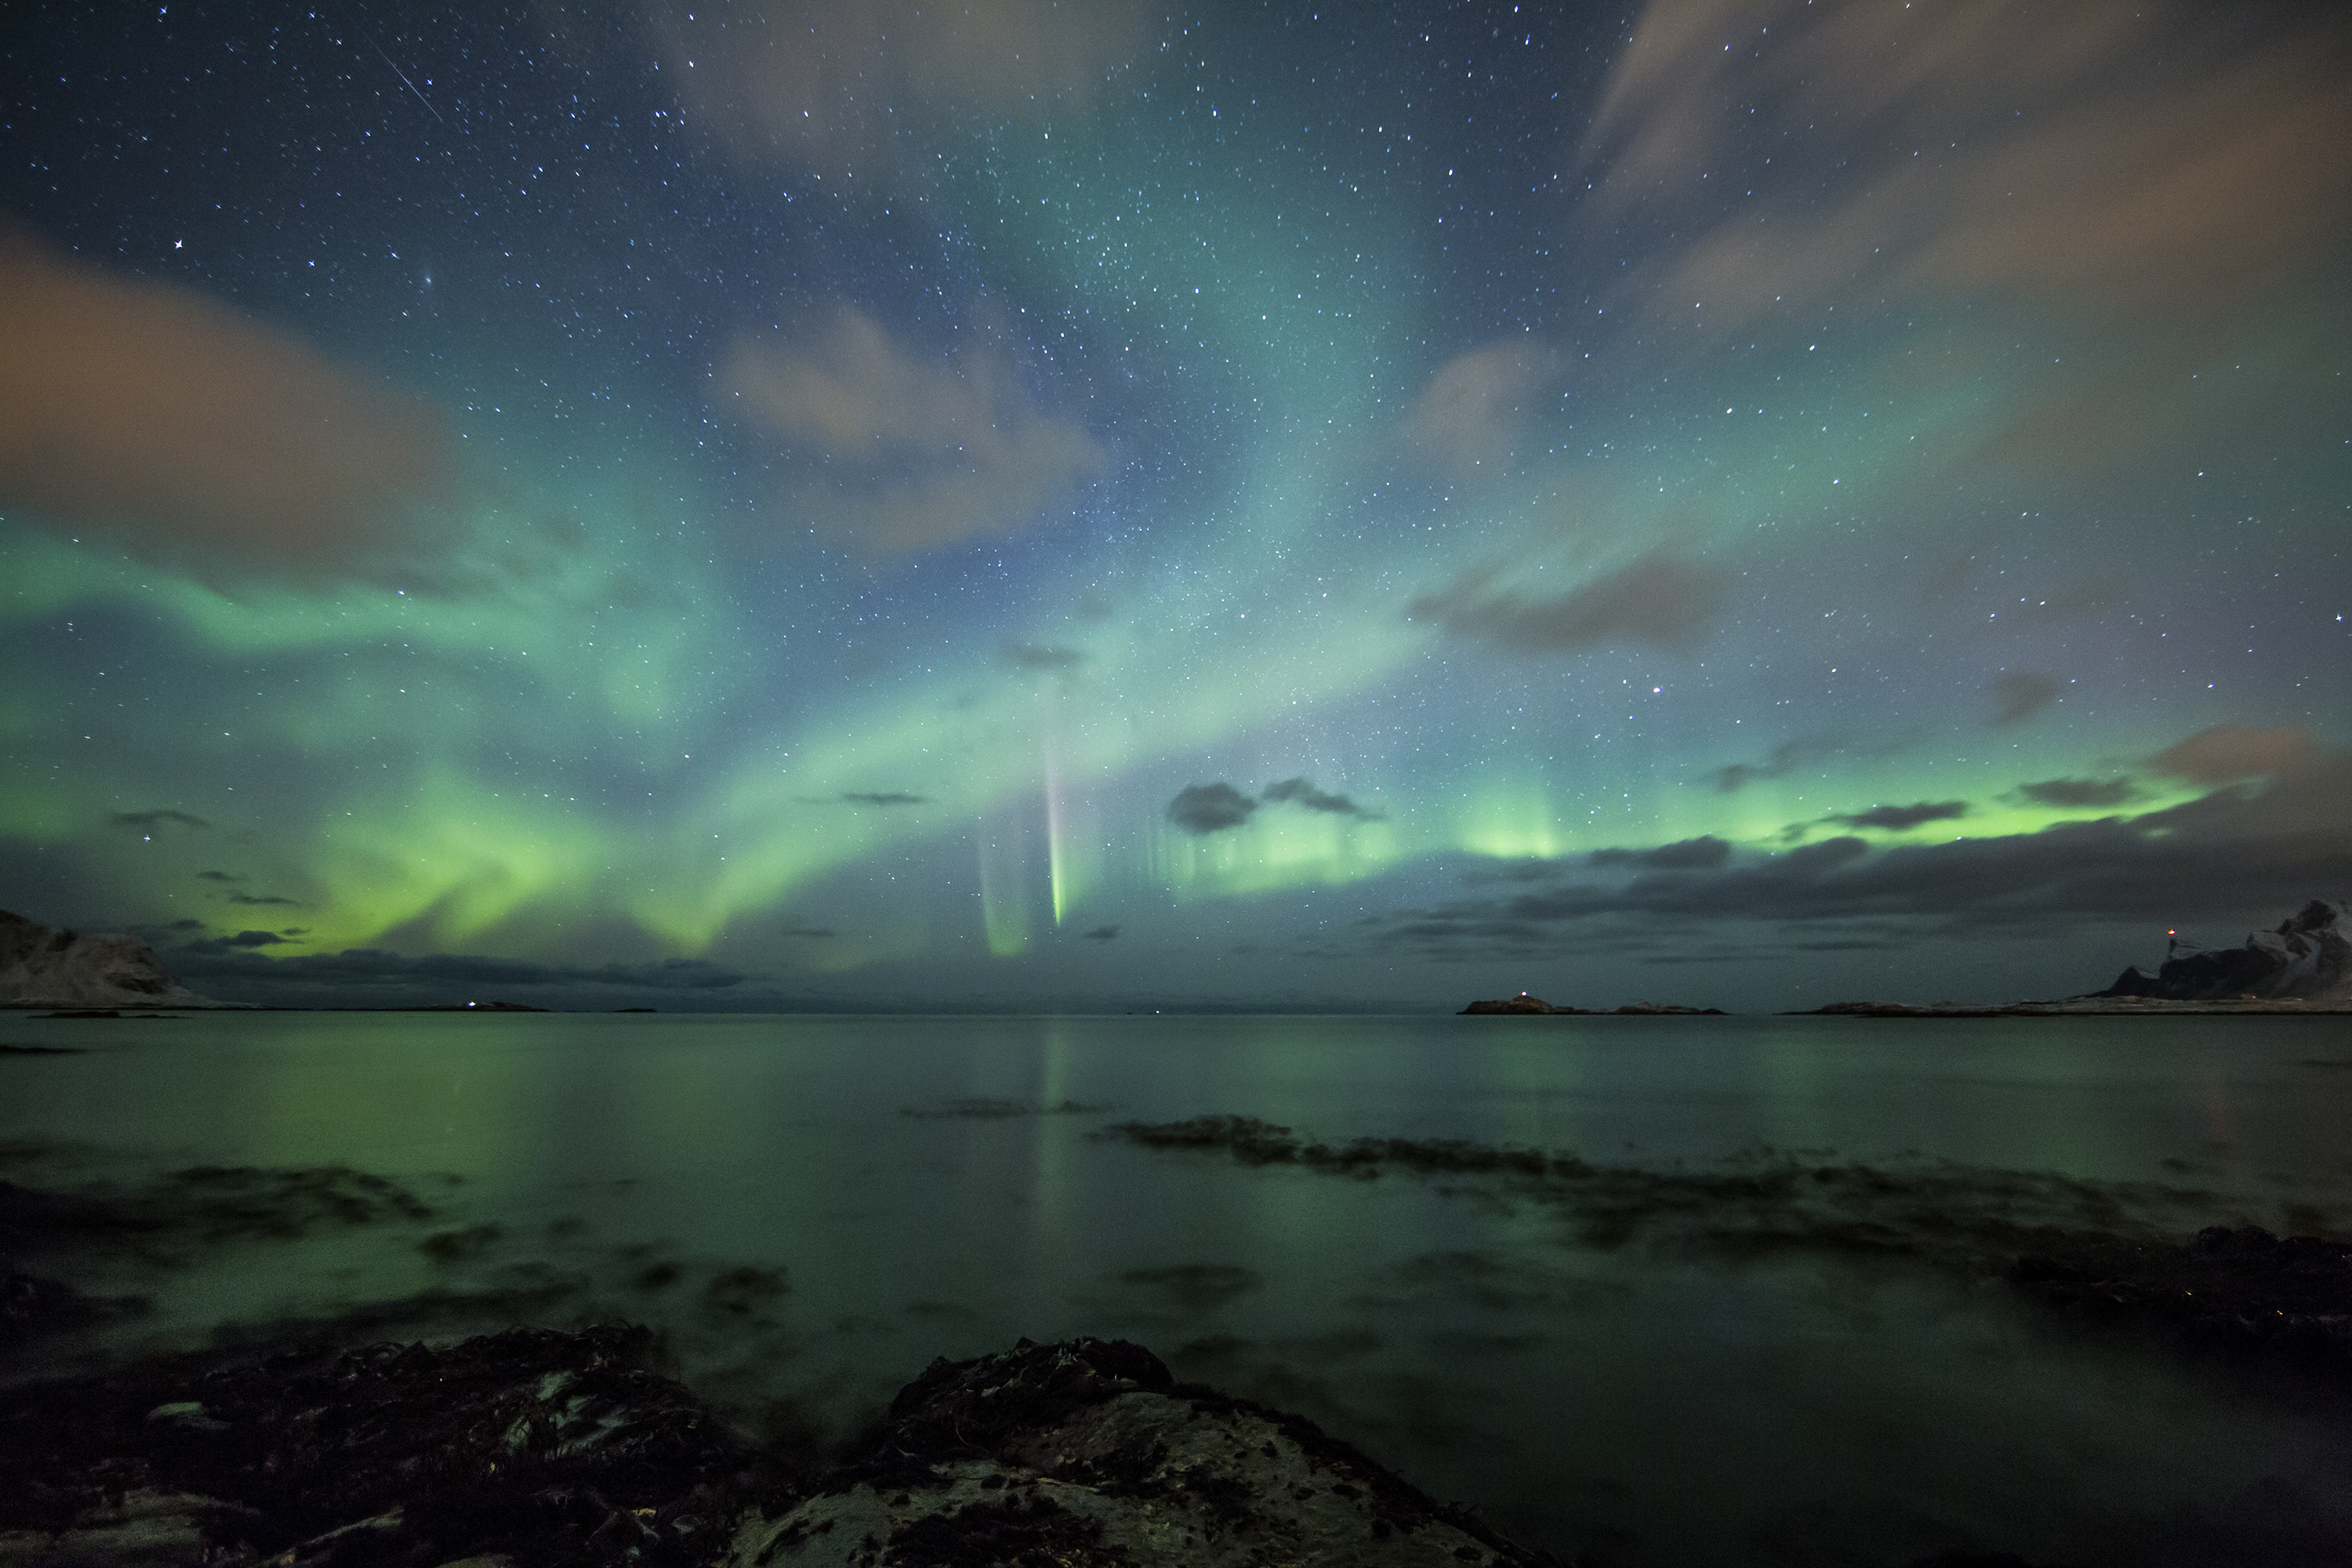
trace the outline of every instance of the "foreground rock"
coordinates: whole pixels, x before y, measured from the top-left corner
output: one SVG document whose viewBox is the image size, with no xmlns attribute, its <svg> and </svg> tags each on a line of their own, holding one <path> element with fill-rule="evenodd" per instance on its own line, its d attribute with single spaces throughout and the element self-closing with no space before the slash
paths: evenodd
<svg viewBox="0 0 2352 1568">
<path fill-rule="evenodd" d="M 857 1457 L 782 1516 L 746 1521 L 725 1561 L 740 1568 L 827 1564 L 1530 1564 L 1538 1562 L 1463 1512 L 1440 1506 L 1397 1476 L 1302 1418 L 1176 1381 L 1156 1356 L 1131 1342 L 1084 1339 L 959 1363 L 937 1362 L 896 1398 L 887 1423 Z"/>
<path fill-rule="evenodd" d="M 149 947 L 126 935 L 88 935 L 45 925 L 0 910 L 0 1006 L 85 1009 L 207 1005 L 209 1001 L 177 983 Z"/>
<path fill-rule="evenodd" d="M 186 1363 L 132 1369 L 112 1377 L 46 1383 L 0 1392 L 0 1563 L 437 1564 L 490 1553 L 519 1564 L 629 1558 L 649 1563 L 708 1563 L 725 1539 L 730 1499 L 759 1485 L 758 1468 L 742 1441 L 677 1385 L 650 1371 L 651 1332 L 618 1325 L 573 1334 L 520 1329 L 438 1350 L 386 1344 L 348 1352 L 288 1353 L 255 1364 L 204 1372 Z"/>
<path fill-rule="evenodd" d="M 618 1324 L 573 1334 L 520 1329 L 439 1349 L 415 1345 L 281 1354 L 255 1364 L 205 1370 L 187 1361 L 0 1391 L 0 1564 L 436 1565 L 596 1563 L 906 1565 L 996 1564 L 1528 1564 L 1538 1561 L 1302 1419 L 1175 1380 L 1139 1345 L 1086 1339 L 930 1367 L 842 1465 L 825 1471 L 807 1453 L 756 1449 L 652 1365 L 650 1331 Z"/>
</svg>

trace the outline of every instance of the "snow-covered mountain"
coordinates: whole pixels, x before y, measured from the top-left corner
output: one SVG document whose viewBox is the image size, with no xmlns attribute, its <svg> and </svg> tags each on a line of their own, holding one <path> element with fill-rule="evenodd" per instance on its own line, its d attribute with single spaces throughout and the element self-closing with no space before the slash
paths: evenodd
<svg viewBox="0 0 2352 1568">
<path fill-rule="evenodd" d="M 2242 947 L 2210 950 L 2177 944 L 2154 977 L 2134 967 L 2126 968 L 2111 987 L 2096 995 L 2111 997 L 2140 996 L 2176 1000 L 2229 1000 L 2248 996 L 2263 999 L 2295 998 L 2312 1001 L 2352 1002 L 2352 904 L 2315 900 L 2273 930 L 2253 931 Z"/>
<path fill-rule="evenodd" d="M 44 925 L 0 910 L 0 1006 L 21 1007 L 105 1008 L 206 1005 L 211 1002 L 180 984 L 164 968 L 152 949 L 126 935 L 88 935 Z"/>
</svg>

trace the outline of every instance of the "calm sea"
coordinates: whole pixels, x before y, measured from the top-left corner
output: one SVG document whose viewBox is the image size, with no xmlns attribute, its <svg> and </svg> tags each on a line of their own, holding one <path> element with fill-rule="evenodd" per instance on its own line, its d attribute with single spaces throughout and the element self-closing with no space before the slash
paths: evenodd
<svg viewBox="0 0 2352 1568">
<path fill-rule="evenodd" d="M 2344 1019 L 2088 1019 L 1907 1022 L 1782 1018 L 488 1016 L 277 1014 L 105 1023 L 0 1018 L 0 1042 L 81 1051 L 0 1057 L 0 1179 L 100 1199 L 121 1231 L 37 1266 L 94 1294 L 146 1298 L 144 1312 L 39 1343 L 13 1376 L 136 1350 L 257 1339 L 323 1321 L 383 1338 L 625 1316 L 660 1327 L 686 1379 L 754 1423 L 845 1431 L 930 1360 L 1083 1332 L 1139 1340 L 1188 1376 L 1298 1410 L 1527 1542 L 1590 1563 L 1886 1565 L 1958 1547 L 2070 1564 L 2288 1561 L 2352 1538 L 2352 1418 L 2336 1392 L 2090 1331 L 2016 1295 L 1984 1268 L 2025 1226 L 2185 1234 L 2215 1222 L 2342 1235 L 2352 1226 L 2352 1030 Z M 1118 1129 L 1212 1116 L 1258 1118 L 1304 1141 L 1412 1140 L 1353 1167 L 1150 1145 Z M 1574 1152 L 1583 1167 L 1492 1168 L 1497 1148 Z"/>
</svg>

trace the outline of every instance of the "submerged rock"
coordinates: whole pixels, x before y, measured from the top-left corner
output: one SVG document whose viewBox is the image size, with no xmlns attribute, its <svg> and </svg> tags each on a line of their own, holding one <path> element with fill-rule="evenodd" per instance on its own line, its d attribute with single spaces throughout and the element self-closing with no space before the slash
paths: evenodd
<svg viewBox="0 0 2352 1568">
<path fill-rule="evenodd" d="M 1538 1561 L 1463 1512 L 1438 1504 L 1391 1472 L 1302 1418 L 1176 1380 L 1154 1354 L 1130 1342 L 1087 1338 L 1046 1346 L 1023 1341 L 1012 1352 L 958 1363 L 939 1360 L 896 1398 L 886 1422 L 855 1458 L 785 1513 L 746 1520 L 724 1561 L 731 1568 L 869 1564 L 1531 1564 Z"/>
</svg>

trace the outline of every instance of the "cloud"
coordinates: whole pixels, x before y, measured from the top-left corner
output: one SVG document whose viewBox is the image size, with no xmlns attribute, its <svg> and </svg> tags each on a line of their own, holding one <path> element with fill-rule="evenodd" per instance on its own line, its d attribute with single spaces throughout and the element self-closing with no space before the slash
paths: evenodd
<svg viewBox="0 0 2352 1568">
<path fill-rule="evenodd" d="M 1438 468 L 1455 478 L 1466 478 L 1499 464 L 1508 454 L 1520 426 L 1524 405 L 1557 371 L 1557 356 L 1549 351 L 1524 342 L 1504 343 L 1460 354 L 1441 368 L 1415 403 L 1407 421 L 1407 437 L 1418 451 Z"/>
<path fill-rule="evenodd" d="M 1030 671 L 1058 671 L 1073 669 L 1085 661 L 1086 654 L 1074 649 L 1009 641 L 1001 650 L 1001 657 L 1004 662 L 1014 668 Z"/>
<path fill-rule="evenodd" d="M 2058 700 L 2060 684 L 2049 676 L 2028 672 L 2008 672 L 2000 676 L 1991 683 L 1997 710 L 1992 722 L 1998 727 L 2018 724 L 2046 709 Z"/>
<path fill-rule="evenodd" d="M 342 952 L 272 959 L 228 950 L 274 944 L 281 939 L 268 932 L 245 932 L 235 938 L 189 944 L 173 951 L 176 965 L 188 974 L 268 983 L 273 985 L 338 991 L 394 988 L 440 992 L 508 988 L 594 986 L 625 989 L 715 991 L 736 986 L 745 975 L 706 960 L 684 959 L 583 966 L 447 953 L 407 955 L 380 949 L 349 949 Z M 182 953 L 198 962 L 179 963 Z"/>
<path fill-rule="evenodd" d="M 2063 5 L 1812 5 L 1802 0 L 1700 0 L 1649 6 L 1613 68 L 1578 156 L 1591 191 L 1581 221 L 1622 281 L 1607 301 L 1611 317 L 1650 316 L 1645 341 L 1702 349 L 1841 331 L 1902 323 L 1902 346 L 1874 350 L 1853 336 L 1843 379 L 1872 378 L 1900 402 L 1980 408 L 1920 437 L 1912 482 L 2085 487 L 2162 459 L 2184 439 L 2291 447 L 2328 400 L 2328 369 L 2299 345 L 2342 293 L 2329 274 L 2352 188 L 2352 96 L 2343 92 L 2348 35 L 2338 7 L 2236 8 L 2100 0 Z M 2279 344 L 2236 374 L 2227 406 L 2194 394 L 2192 377 L 2230 342 Z M 2040 355 L 2023 377 L 2018 350 Z"/>
<path fill-rule="evenodd" d="M 2000 295 L 2173 328 L 2180 316 L 2224 311 L 2329 243 L 2352 179 L 2352 102 L 2341 92 L 2341 48 L 2311 26 L 2250 29 L 2201 7 L 2143 8 L 2120 0 L 2063 6 L 1812 7 L 1799 0 L 1704 0 L 1651 6 L 1616 65 L 1581 149 L 1605 212 L 1646 207 L 1685 237 L 1658 279 L 1659 296 L 1687 318 L 1696 300 L 1717 330 L 1733 330 L 1762 314 L 1844 299 Z M 1719 223 L 1692 208 L 1713 195 L 1700 174 L 1737 167 L 1748 197 Z M 1811 156 L 1748 171 L 1746 152 L 1794 131 L 1806 136 Z"/>
<path fill-rule="evenodd" d="M 2260 787 L 2233 784 L 2181 805 L 2146 814 L 2061 823 L 2036 832 L 1875 848 L 1860 837 L 1840 837 L 1778 854 L 1732 854 L 1715 870 L 1644 870 L 1623 883 L 1564 881 L 1393 916 L 1387 935 L 1446 952 L 1558 942 L 1563 924 L 1607 919 L 1627 931 L 1684 933 L 1693 921 L 1754 921 L 1782 926 L 1860 921 L 1839 939 L 1863 941 L 1894 927 L 1953 934 L 1981 930 L 2025 936 L 2088 922 L 2262 918 L 2263 910 L 2294 909 L 2325 889 L 2352 887 L 2352 824 L 2341 804 L 2352 795 L 2352 752 L 2315 750 Z"/>
<path fill-rule="evenodd" d="M 1003 125 L 1083 113 L 1147 41 L 1145 12 L 1134 0 L 1092 0 L 1077 7 L 1045 0 L 963 0 L 953 5 L 923 5 L 918 0 L 788 0 L 782 4 L 715 0 L 690 7 L 669 5 L 654 12 L 667 75 L 680 83 L 688 118 L 738 157 L 805 170 L 853 193 L 864 187 L 877 195 L 925 184 L 940 146 L 965 134 Z"/>
<path fill-rule="evenodd" d="M 929 796 L 902 792 L 843 792 L 839 798 L 844 802 L 884 807 L 928 804 Z"/>
<path fill-rule="evenodd" d="M 1895 755 L 1916 743 L 1920 737 L 1916 730 L 1892 730 L 1867 735 L 1825 731 L 1801 735 L 1780 743 L 1761 763 L 1740 763 L 1712 770 L 1706 774 L 1718 793 L 1734 794 L 1752 783 L 1780 778 L 1800 767 L 1830 757 L 1847 754 L 1880 758 Z"/>
<path fill-rule="evenodd" d="M 1267 786 L 1259 796 L 1262 803 L 1293 803 L 1314 812 L 1351 816 L 1362 820 L 1382 820 L 1384 814 L 1360 806 L 1346 795 L 1328 794 L 1318 790 L 1305 777 L 1296 777 Z"/>
<path fill-rule="evenodd" d="M 1116 924 L 1108 924 L 1092 929 L 1083 933 L 1083 940 L 1095 941 L 1108 941 L 1114 940 L 1119 935 L 1121 927 Z"/>
<path fill-rule="evenodd" d="M 2061 778 L 2020 785 L 2018 794 L 2039 804 L 2067 808 L 2110 806 L 2123 804 L 2134 796 L 2136 790 L 2130 779 L 2121 778 L 2105 781 L 2073 780 Z"/>
<path fill-rule="evenodd" d="M 233 874 L 215 869 L 202 870 L 196 874 L 199 879 L 226 883 L 233 883 L 241 882 L 247 879 L 246 874 Z"/>
<path fill-rule="evenodd" d="M 278 933 L 265 931 L 247 930 L 231 936 L 200 940 L 188 942 L 174 951 L 175 960 L 181 955 L 217 955 L 286 943 L 288 939 Z"/>
<path fill-rule="evenodd" d="M 2308 730 L 2290 725 L 2261 730 L 2231 723 L 2205 730 L 2147 759 L 2147 765 L 2156 772 L 2196 783 L 2210 784 L 2298 771 L 2313 763 L 2319 753 Z"/>
<path fill-rule="evenodd" d="M 1077 422 L 1047 416 L 1031 406 L 1008 367 L 983 347 L 950 360 L 902 348 L 873 317 L 845 306 L 830 321 L 792 342 L 737 336 L 718 371 L 720 392 L 750 425 L 781 443 L 806 471 L 788 497 L 793 513 L 878 552 L 912 552 L 974 537 L 1003 537 L 1026 530 L 1051 503 L 1107 466 L 1107 452 Z"/>
<path fill-rule="evenodd" d="M 1723 600 L 1728 574 L 1720 569 L 1691 563 L 1661 548 L 1612 573 L 1591 580 L 1563 595 L 1531 599 L 1513 591 L 1494 589 L 1492 570 L 1467 573 L 1442 592 L 1417 596 L 1408 605 L 1408 618 L 1435 624 L 1453 636 L 1488 643 L 1514 653 L 1551 653 L 1629 642 L 1650 642 L 1672 647 L 1688 647 L 1701 639 Z"/>
<path fill-rule="evenodd" d="M 226 901 L 236 904 L 252 906 L 282 906 L 298 907 L 298 901 L 287 897 L 273 895 L 248 895 L 240 893 L 228 895 Z"/>
<path fill-rule="evenodd" d="M 425 404 L 340 367 L 298 340 L 183 287 L 108 275 L 53 252 L 19 230 L 0 229 L 0 509 L 64 534 L 100 537 L 144 557 L 201 571 L 215 566 L 299 578 L 391 569 L 445 543 L 455 442 L 443 416 Z"/>
<path fill-rule="evenodd" d="M 1778 746 L 1765 762 L 1759 763 L 1731 763 L 1712 772 L 1717 793 L 1735 794 L 1750 783 L 1780 777 L 1803 758 L 1812 753 L 1801 742 L 1791 741 Z"/>
<path fill-rule="evenodd" d="M 1731 854 L 1731 845 L 1710 835 L 1684 840 L 1646 850 L 1608 848 L 1593 851 L 1587 858 L 1595 866 L 1629 866 L 1655 870 L 1714 870 L 1727 863 Z"/>
<path fill-rule="evenodd" d="M 1224 782 L 1202 785 L 1188 785 L 1179 792 L 1166 810 L 1169 820 L 1187 834 L 1204 836 L 1242 825 L 1257 810 L 1257 803 Z"/>
<path fill-rule="evenodd" d="M 111 814 L 110 820 L 112 826 L 133 829 L 151 829 L 167 823 L 199 828 L 209 828 L 211 825 L 207 820 L 173 808 L 146 811 Z"/>
<path fill-rule="evenodd" d="M 1878 806 L 1855 814 L 1837 815 L 1825 819 L 1856 826 L 1901 831 L 1930 822 L 1955 819 L 1965 816 L 1969 809 L 1967 802 L 1956 800 L 1937 803 L 1923 802 L 1903 806 Z"/>
</svg>

